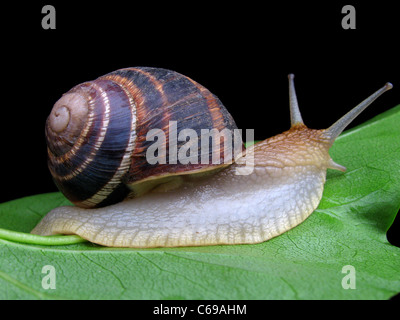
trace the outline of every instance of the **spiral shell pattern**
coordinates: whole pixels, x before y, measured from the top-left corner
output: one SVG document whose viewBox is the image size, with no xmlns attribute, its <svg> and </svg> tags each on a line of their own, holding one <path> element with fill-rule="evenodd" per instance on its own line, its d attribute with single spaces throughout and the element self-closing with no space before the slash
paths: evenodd
<svg viewBox="0 0 400 320">
<path fill-rule="evenodd" d="M 46 136 L 48 147 L 48 162 L 50 171 L 56 184 L 66 197 L 77 206 L 88 208 L 105 206 L 121 201 L 127 197 L 135 196 L 130 186 L 146 179 L 209 169 L 212 164 L 202 164 L 200 160 L 195 164 L 169 164 L 167 147 L 167 164 L 150 164 L 146 158 L 146 150 L 154 141 L 146 141 L 146 135 L 149 130 L 158 128 L 163 129 L 169 143 L 168 129 L 171 121 L 176 121 L 178 131 L 187 128 L 194 129 L 200 136 L 200 131 L 205 128 L 222 130 L 227 127 L 232 133 L 237 127 L 232 117 L 216 96 L 199 84 L 187 77 L 175 72 L 158 68 L 138 67 L 117 70 L 92 81 L 75 86 L 57 101 L 46 123 Z M 222 161 L 226 161 L 223 148 L 219 151 Z"/>
</svg>

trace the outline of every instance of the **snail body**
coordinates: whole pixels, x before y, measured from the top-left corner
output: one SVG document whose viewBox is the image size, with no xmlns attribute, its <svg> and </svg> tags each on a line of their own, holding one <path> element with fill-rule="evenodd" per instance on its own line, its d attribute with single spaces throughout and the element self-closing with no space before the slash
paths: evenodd
<svg viewBox="0 0 400 320">
<path fill-rule="evenodd" d="M 260 142 L 246 149 L 233 163 L 219 170 L 214 170 L 214 174 L 191 180 L 177 188 L 170 188 L 162 192 L 149 192 L 138 197 L 97 209 L 87 209 L 70 206 L 59 207 L 49 212 L 31 233 L 43 235 L 62 234 L 76 234 L 92 242 L 106 246 L 125 247 L 161 247 L 259 243 L 284 233 L 304 221 L 317 207 L 321 199 L 328 168 L 344 171 L 344 167 L 334 162 L 329 155 L 329 149 L 337 137 L 351 121 L 381 94 L 392 87 L 389 83 L 369 97 L 327 129 L 317 130 L 307 128 L 303 122 L 299 111 L 293 81 L 294 75 L 289 75 L 289 89 L 292 127 L 287 131 Z M 249 154 L 251 160 L 249 172 Z"/>
</svg>

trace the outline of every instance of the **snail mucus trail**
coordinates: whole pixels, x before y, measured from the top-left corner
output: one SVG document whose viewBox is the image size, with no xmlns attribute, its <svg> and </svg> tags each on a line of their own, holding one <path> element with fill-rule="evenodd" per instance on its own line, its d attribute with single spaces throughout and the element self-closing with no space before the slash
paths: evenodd
<svg viewBox="0 0 400 320">
<path fill-rule="evenodd" d="M 294 75 L 289 75 L 289 88 L 291 128 L 287 131 L 248 147 L 233 163 L 203 178 L 190 180 L 176 187 L 156 192 L 148 192 L 138 197 L 100 208 L 92 209 L 80 208 L 76 206 L 65 206 L 57 208 L 48 213 L 33 230 L 33 234 L 43 235 L 66 234 L 76 234 L 94 243 L 106 246 L 121 247 L 164 247 L 259 243 L 280 235 L 301 223 L 316 209 L 321 199 L 328 168 L 345 171 L 345 167 L 334 162 L 329 155 L 329 150 L 335 140 L 348 124 L 380 95 L 393 87 L 389 82 L 341 118 L 328 128 L 321 130 L 309 129 L 304 125 L 299 109 L 294 86 Z M 245 173 L 249 165 L 247 154 L 251 154 L 253 168 L 250 174 Z M 150 70 L 142 68 L 141 73 Z M 198 167 L 195 172 L 202 171 Z"/>
</svg>

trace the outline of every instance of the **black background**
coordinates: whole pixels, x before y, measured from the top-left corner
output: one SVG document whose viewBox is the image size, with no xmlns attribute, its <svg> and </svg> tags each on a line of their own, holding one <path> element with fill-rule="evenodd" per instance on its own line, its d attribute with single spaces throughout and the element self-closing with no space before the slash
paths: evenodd
<svg viewBox="0 0 400 320">
<path fill-rule="evenodd" d="M 116 1 L 102 2 L 38 2 L 1 5 L 2 51 L 2 97 L 0 135 L 1 139 L 1 169 L 2 174 L 0 202 L 40 193 L 56 191 L 47 168 L 44 123 L 55 101 L 73 86 L 123 67 L 150 66 L 171 69 L 191 77 L 217 95 L 232 114 L 239 128 L 255 129 L 255 139 L 265 139 L 289 128 L 288 89 L 287 74 L 294 73 L 297 93 L 304 121 L 310 128 L 325 128 L 388 81 L 393 83 L 394 89 L 386 93 L 362 114 L 350 127 L 361 123 L 400 103 L 400 83 L 398 49 L 399 30 L 394 3 L 336 2 L 330 4 L 314 2 L 307 3 L 285 2 L 280 4 L 235 2 L 152 2 L 145 5 L 133 0 L 130 4 Z M 357 30 L 344 30 L 341 25 L 342 16 L 341 9 L 346 4 L 354 4 L 357 14 Z M 41 26 L 42 8 L 46 3 L 56 7 L 56 30 L 44 30 Z M 398 216 L 388 235 L 390 243 L 400 245 Z"/>
</svg>

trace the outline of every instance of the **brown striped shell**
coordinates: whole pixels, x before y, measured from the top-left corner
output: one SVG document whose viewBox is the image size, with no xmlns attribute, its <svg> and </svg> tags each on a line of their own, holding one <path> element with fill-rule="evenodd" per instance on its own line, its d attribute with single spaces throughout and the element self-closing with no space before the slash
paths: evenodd
<svg viewBox="0 0 400 320">
<path fill-rule="evenodd" d="M 206 172 L 212 172 L 227 165 L 232 159 L 224 159 L 224 148 L 231 147 L 221 142 L 221 147 L 218 151 L 209 149 L 209 163 L 200 160 L 204 153 L 199 144 L 199 161 L 185 164 L 178 161 L 172 165 L 169 160 L 170 156 L 168 146 L 166 150 L 166 164 L 150 164 L 146 158 L 146 151 L 154 141 L 146 141 L 146 135 L 150 129 L 162 129 L 166 135 L 166 143 L 171 142 L 168 135 L 170 123 L 176 120 L 177 132 L 183 129 L 193 129 L 201 137 L 201 129 L 216 129 L 220 131 L 226 128 L 233 132 L 237 127 L 232 117 L 216 96 L 199 84 L 187 77 L 175 72 L 158 68 L 139 67 L 118 70 L 105 75 L 95 80 L 78 85 L 62 96 L 55 104 L 46 122 L 46 136 L 48 148 L 48 164 L 54 180 L 58 187 L 69 200 L 78 206 L 87 208 L 107 206 L 129 197 L 137 196 L 171 181 L 171 177 L 178 178 L 175 182 L 202 175 Z M 211 163 L 212 151 L 219 153 L 220 164 Z M 177 148 L 186 142 L 177 141 Z"/>
</svg>

